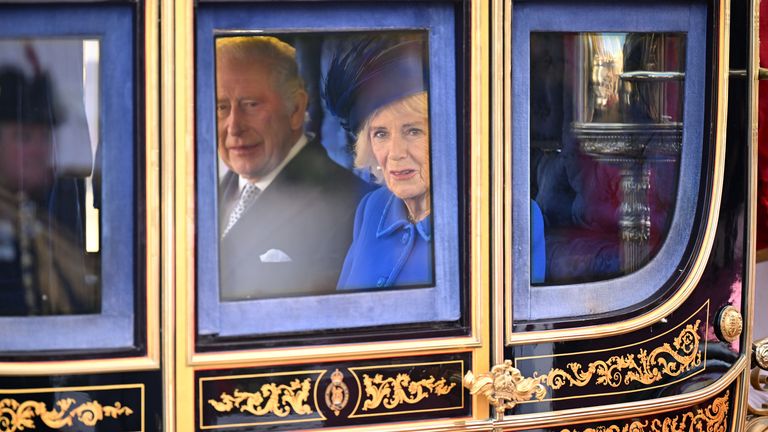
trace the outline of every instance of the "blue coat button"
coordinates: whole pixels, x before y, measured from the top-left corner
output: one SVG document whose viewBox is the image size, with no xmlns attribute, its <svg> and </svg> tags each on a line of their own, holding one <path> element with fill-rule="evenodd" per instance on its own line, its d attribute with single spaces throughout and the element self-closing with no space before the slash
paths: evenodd
<svg viewBox="0 0 768 432">
<path fill-rule="evenodd" d="M 377 287 L 383 287 L 386 281 L 386 278 L 384 277 L 380 277 L 377 281 Z"/>
<path fill-rule="evenodd" d="M 407 233 L 404 233 L 401 240 L 403 244 L 406 244 L 408 241 L 410 237 L 410 233 L 409 232 L 405 232 Z"/>
</svg>

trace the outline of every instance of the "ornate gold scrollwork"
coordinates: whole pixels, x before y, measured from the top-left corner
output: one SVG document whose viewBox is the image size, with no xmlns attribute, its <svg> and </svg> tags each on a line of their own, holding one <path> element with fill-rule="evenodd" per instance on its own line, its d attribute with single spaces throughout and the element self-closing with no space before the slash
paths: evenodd
<svg viewBox="0 0 768 432">
<path fill-rule="evenodd" d="M 438 396 L 448 395 L 457 383 L 447 384 L 445 377 L 437 380 L 432 376 L 418 381 L 412 381 L 409 375 L 401 373 L 394 377 L 385 378 L 380 374 L 376 374 L 372 379 L 368 374 L 363 374 L 363 382 L 367 398 L 364 402 L 362 410 L 365 411 L 377 408 L 382 404 L 387 408 L 391 409 L 403 403 L 414 404 L 426 398 L 431 394 Z"/>
<path fill-rule="evenodd" d="M 35 418 L 40 418 L 44 424 L 50 428 L 55 429 L 72 426 L 75 419 L 82 424 L 88 426 L 94 426 L 106 417 L 117 418 L 122 415 L 131 415 L 133 410 L 116 402 L 114 406 L 105 406 L 97 401 L 88 401 L 75 406 L 77 400 L 70 398 L 57 400 L 55 409 L 49 411 L 44 402 L 30 401 L 19 402 L 14 399 L 0 399 L 0 432 L 14 432 L 35 428 Z"/>
<path fill-rule="evenodd" d="M 279 417 L 287 417 L 292 411 L 300 415 L 307 415 L 312 413 L 310 406 L 305 403 L 310 395 L 311 383 L 311 377 L 302 381 L 295 379 L 288 385 L 269 383 L 262 385 L 258 393 L 245 392 L 235 388 L 233 396 L 222 392 L 219 402 L 211 398 L 208 402 L 213 408 L 220 412 L 228 412 L 237 407 L 242 412 L 247 412 L 257 416 L 261 416 L 271 413 Z"/>
<path fill-rule="evenodd" d="M 728 305 L 721 310 L 719 314 L 718 330 L 724 341 L 729 343 L 735 341 L 741 334 L 743 327 L 743 322 L 742 317 L 738 309 L 730 305 Z"/>
<path fill-rule="evenodd" d="M 582 432 L 690 432 L 694 431 L 701 432 L 719 432 L 727 430 L 727 416 L 729 405 L 729 391 L 723 396 L 715 399 L 711 405 L 705 408 L 699 409 L 694 412 L 688 412 L 670 417 L 658 417 L 647 420 L 634 420 L 621 426 L 614 425 L 585 428 Z M 579 432 L 579 429 L 565 429 L 560 432 Z"/>
<path fill-rule="evenodd" d="M 529 378 L 523 377 L 520 371 L 512 366 L 511 360 L 505 360 L 503 364 L 493 366 L 490 371 L 479 375 L 476 379 L 470 370 L 465 376 L 463 384 L 474 395 L 479 393 L 484 395 L 495 408 L 497 415 L 502 416 L 507 409 L 512 409 L 519 402 L 526 401 L 536 397 L 539 401 L 545 397 L 546 390 L 542 384 L 546 380 L 546 376 L 536 376 Z"/>
<path fill-rule="evenodd" d="M 557 368 L 551 370 L 546 376 L 546 382 L 549 387 L 556 390 L 566 385 L 582 387 L 590 383 L 596 375 L 595 384 L 609 386 L 614 388 L 634 382 L 639 382 L 643 384 L 652 384 L 666 377 L 673 377 L 693 368 L 701 365 L 701 353 L 699 349 L 700 337 L 697 332 L 701 321 L 697 320 L 694 324 L 688 324 L 674 340 L 671 347 L 668 342 L 648 353 L 645 349 L 641 349 L 637 355 L 631 354 L 610 357 L 607 361 L 599 360 L 589 364 L 586 371 L 582 371 L 582 365 L 575 363 L 568 364 L 568 371 Z"/>
</svg>

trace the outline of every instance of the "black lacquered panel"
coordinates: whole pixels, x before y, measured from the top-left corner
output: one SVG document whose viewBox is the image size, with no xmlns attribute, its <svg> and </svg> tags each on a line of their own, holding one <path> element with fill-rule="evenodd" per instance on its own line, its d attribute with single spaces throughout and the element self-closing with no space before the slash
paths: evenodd
<svg viewBox="0 0 768 432">
<path fill-rule="evenodd" d="M 464 417 L 470 415 L 470 396 L 461 383 L 463 375 L 471 368 L 469 353 L 447 355 L 308 365 L 298 365 L 269 368 L 257 368 L 204 371 L 196 373 L 197 430 L 236 430 L 256 427 L 260 430 L 285 430 L 368 424 L 395 421 L 409 421 L 447 417 Z"/>
<path fill-rule="evenodd" d="M 64 430 L 79 431 L 132 432 L 154 430 L 162 430 L 162 386 L 159 372 L 143 373 L 41 377 L 5 377 L 0 380 L 0 430 L 5 432 L 26 430 L 45 431 L 59 431 Z"/>
<path fill-rule="evenodd" d="M 555 428 L 535 429 L 536 432 L 582 432 L 615 431 L 632 431 L 636 432 L 657 431 L 730 431 L 734 408 L 733 399 L 736 389 L 732 387 L 712 398 L 687 408 L 670 412 L 656 414 L 652 416 L 634 417 L 603 422 L 559 426 Z"/>
<path fill-rule="evenodd" d="M 514 364 L 525 376 L 546 375 L 546 395 L 541 402 L 528 401 L 524 403 L 558 404 L 584 406 L 583 398 L 594 398 L 601 403 L 610 403 L 613 397 L 635 398 L 634 393 L 643 393 L 651 397 L 663 387 L 675 384 L 682 385 L 705 371 L 707 360 L 707 341 L 704 333 L 710 325 L 708 301 L 692 314 L 678 321 L 662 323 L 652 328 L 650 332 L 629 335 L 598 342 L 574 343 L 569 346 L 580 348 L 571 351 L 567 349 L 547 353 L 544 346 L 521 348 L 515 358 Z"/>
</svg>

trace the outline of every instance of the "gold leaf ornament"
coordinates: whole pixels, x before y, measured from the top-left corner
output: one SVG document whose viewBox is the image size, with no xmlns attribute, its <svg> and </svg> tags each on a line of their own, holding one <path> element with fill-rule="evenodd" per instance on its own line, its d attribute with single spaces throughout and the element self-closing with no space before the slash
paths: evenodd
<svg viewBox="0 0 768 432">
<path fill-rule="evenodd" d="M 505 360 L 503 364 L 493 366 L 489 372 L 474 376 L 471 371 L 464 376 L 464 385 L 472 395 L 483 394 L 495 408 L 497 415 L 503 415 L 504 411 L 514 408 L 518 403 L 536 398 L 541 401 L 547 393 L 543 384 L 546 380 L 546 376 L 523 377 L 520 371 L 512 366 L 511 360 Z"/>
<path fill-rule="evenodd" d="M 580 363 L 569 363 L 565 369 L 556 368 L 551 370 L 546 377 L 546 382 L 554 391 L 567 385 L 580 387 L 587 386 L 594 378 L 595 384 L 616 388 L 622 385 L 627 385 L 633 382 L 638 382 L 646 385 L 655 383 L 666 377 L 676 377 L 684 372 L 701 365 L 701 353 L 699 349 L 700 338 L 698 331 L 701 321 L 697 320 L 694 324 L 688 324 L 674 340 L 672 344 L 666 343 L 649 352 L 645 349 L 640 349 L 638 353 L 611 357 L 607 360 L 600 360 L 590 363 L 584 371 Z"/>
<path fill-rule="evenodd" d="M 55 429 L 72 426 L 74 419 L 86 426 L 94 426 L 106 417 L 117 418 L 124 415 L 131 415 L 134 411 L 116 401 L 115 406 L 105 406 L 97 401 L 88 401 L 76 406 L 76 399 L 67 398 L 56 401 L 56 409 L 49 411 L 45 403 L 36 401 L 25 401 L 20 403 L 13 399 L 0 399 L 0 432 L 11 432 L 22 431 L 26 429 L 35 429 L 35 419 L 38 418 L 50 428 Z"/>
<path fill-rule="evenodd" d="M 228 412 L 238 407 L 241 412 L 246 412 L 256 416 L 262 416 L 270 413 L 280 417 L 285 417 L 293 412 L 300 415 L 308 415 L 314 411 L 306 403 L 309 396 L 311 387 L 311 378 L 307 378 L 301 382 L 298 378 L 292 381 L 288 385 L 269 383 L 262 385 L 258 393 L 245 392 L 238 389 L 234 389 L 233 396 L 222 392 L 219 402 L 211 398 L 208 402 L 218 412 Z"/>
<path fill-rule="evenodd" d="M 401 373 L 394 377 L 384 378 L 383 374 L 377 374 L 372 377 L 367 374 L 363 374 L 363 383 L 367 398 L 364 402 L 362 411 L 378 408 L 382 404 L 387 408 L 392 409 L 402 404 L 415 404 L 428 397 L 432 394 L 439 396 L 447 395 L 455 387 L 456 383 L 447 384 L 445 377 L 437 380 L 433 376 L 414 382 L 408 374 Z"/>
</svg>

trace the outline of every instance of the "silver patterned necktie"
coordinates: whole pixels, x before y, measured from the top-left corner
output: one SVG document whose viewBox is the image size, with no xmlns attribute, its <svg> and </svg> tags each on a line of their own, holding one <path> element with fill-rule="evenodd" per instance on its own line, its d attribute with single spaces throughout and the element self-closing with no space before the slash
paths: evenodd
<svg viewBox="0 0 768 432">
<path fill-rule="evenodd" d="M 238 201 L 235 206 L 231 211 L 228 223 L 222 234 L 222 238 L 224 238 L 232 228 L 252 202 L 258 196 L 261 191 L 255 184 L 249 183 L 242 190 Z"/>
</svg>

